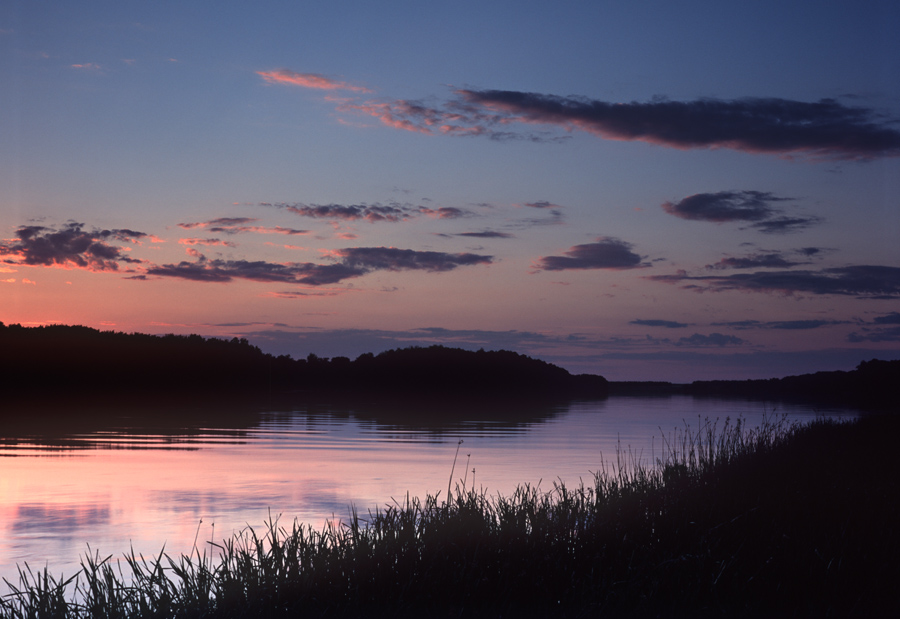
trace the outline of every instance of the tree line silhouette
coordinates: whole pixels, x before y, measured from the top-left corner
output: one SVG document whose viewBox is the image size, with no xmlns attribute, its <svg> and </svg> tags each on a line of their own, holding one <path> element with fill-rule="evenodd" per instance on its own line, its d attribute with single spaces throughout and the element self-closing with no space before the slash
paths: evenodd
<svg viewBox="0 0 900 619">
<path fill-rule="evenodd" d="M 33 327 L 0 324 L 0 386 L 7 395 L 64 396 L 70 394 L 153 394 L 208 393 L 231 394 L 338 392 L 350 394 L 411 395 L 443 398 L 478 394 L 601 397 L 606 394 L 607 380 L 597 375 L 573 375 L 558 366 L 510 351 L 471 351 L 441 346 L 415 347 L 363 354 L 353 360 L 347 357 L 324 358 L 311 353 L 305 358 L 266 354 L 243 338 L 221 339 L 190 335 L 155 335 L 99 330 L 83 326 L 54 325 Z"/>
<path fill-rule="evenodd" d="M 719 396 L 723 395 L 775 399 L 801 399 L 806 401 L 885 410 L 895 410 L 900 403 L 900 360 L 889 361 L 873 359 L 868 361 L 862 361 L 853 371 L 827 371 L 769 379 L 697 381 L 686 387 L 689 394 L 701 396 Z"/>
</svg>

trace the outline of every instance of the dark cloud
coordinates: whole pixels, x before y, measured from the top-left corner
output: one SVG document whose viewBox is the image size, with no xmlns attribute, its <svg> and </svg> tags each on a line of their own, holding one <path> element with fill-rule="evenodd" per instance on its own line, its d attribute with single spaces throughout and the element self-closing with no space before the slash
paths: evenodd
<svg viewBox="0 0 900 619">
<path fill-rule="evenodd" d="M 821 327 L 839 324 L 846 324 L 846 321 L 822 320 L 809 319 L 807 320 L 778 321 L 766 323 L 769 328 L 785 330 L 803 330 L 816 329 Z"/>
<path fill-rule="evenodd" d="M 563 207 L 556 204 L 546 201 L 535 201 L 537 202 L 524 203 L 524 206 L 539 209 L 558 209 Z"/>
<path fill-rule="evenodd" d="M 823 219 L 815 216 L 805 217 L 795 217 L 781 216 L 757 222 L 746 227 L 768 234 L 781 234 L 801 231 L 818 224 L 822 223 Z"/>
<path fill-rule="evenodd" d="M 900 326 L 873 330 L 867 329 L 862 332 L 853 332 L 847 335 L 847 340 L 854 343 L 867 342 L 900 342 Z"/>
<path fill-rule="evenodd" d="M 442 207 L 435 209 L 431 209 L 424 207 L 420 207 L 416 210 L 424 215 L 440 219 L 456 219 L 475 216 L 473 212 L 455 207 Z"/>
<path fill-rule="evenodd" d="M 808 264 L 808 261 L 798 261 L 789 259 L 779 252 L 769 252 L 767 253 L 758 253 L 743 257 L 731 257 L 725 258 L 714 264 L 705 266 L 708 269 L 713 269 L 717 270 L 726 269 L 774 268 L 787 268 L 803 264 Z"/>
<path fill-rule="evenodd" d="M 370 270 L 388 270 L 392 271 L 405 270 L 447 271 L 462 266 L 491 263 L 493 257 L 469 253 L 461 253 L 453 254 L 441 252 L 379 247 L 359 247 L 336 250 L 335 254 L 342 257 L 345 264 Z"/>
<path fill-rule="evenodd" d="M 411 214 L 411 210 L 400 206 L 368 205 L 340 205 L 336 204 L 320 205 L 290 204 L 275 204 L 276 207 L 284 209 L 299 216 L 320 219 L 353 221 L 360 220 L 371 222 L 378 222 L 382 221 L 395 222 L 406 220 Z"/>
<path fill-rule="evenodd" d="M 779 203 L 792 201 L 792 198 L 779 197 L 769 192 L 745 190 L 747 191 L 726 191 L 711 193 L 700 193 L 689 196 L 677 202 L 664 202 L 661 206 L 666 212 L 684 219 L 720 223 L 738 221 L 755 222 L 745 228 L 753 229 L 768 234 L 797 232 L 822 222 L 821 218 L 813 216 L 785 216 Z"/>
<path fill-rule="evenodd" d="M 761 322 L 763 321 L 750 320 L 712 323 L 712 326 L 726 326 L 732 328 L 741 330 L 754 329 L 807 330 L 821 328 L 821 327 L 842 324 L 847 324 L 847 321 L 823 320 L 811 319 L 807 320 L 775 321 Z"/>
<path fill-rule="evenodd" d="M 552 124 L 568 130 L 579 129 L 606 139 L 646 142 L 681 149 L 708 148 L 728 148 L 752 153 L 795 154 L 816 158 L 861 160 L 900 155 L 900 133 L 889 120 L 880 118 L 872 109 L 846 106 L 833 99 L 824 99 L 813 103 L 774 98 L 746 98 L 733 100 L 701 99 L 683 102 L 658 99 L 645 103 L 613 103 L 579 97 L 568 97 L 504 90 L 457 90 L 461 103 L 451 106 L 460 118 L 443 117 L 441 121 L 469 133 L 486 132 L 491 125 L 509 126 L 512 122 Z"/>
<path fill-rule="evenodd" d="M 705 347 L 712 347 L 710 346 L 720 347 L 746 344 L 746 341 L 731 335 L 726 335 L 719 333 L 713 333 L 706 335 L 696 333 L 688 337 L 681 338 L 674 344 L 678 346 Z"/>
<path fill-rule="evenodd" d="M 315 286 L 336 283 L 344 279 L 360 276 L 368 272 L 364 269 L 351 267 L 341 264 L 320 265 L 312 263 L 290 263 L 284 264 L 261 261 L 231 260 L 210 260 L 203 257 L 194 262 L 183 261 L 179 263 L 153 267 L 147 270 L 147 274 L 164 277 L 173 277 L 195 281 L 212 282 L 227 282 L 236 279 L 243 279 L 264 282 L 277 282 L 302 284 Z"/>
<path fill-rule="evenodd" d="M 405 221 L 422 215 L 439 219 L 456 219 L 474 216 L 471 211 L 455 207 L 441 207 L 436 209 L 420 206 L 394 203 L 387 205 L 378 204 L 370 205 L 366 204 L 352 205 L 330 204 L 323 205 L 296 203 L 292 204 L 284 203 L 260 203 L 264 206 L 271 206 L 285 210 L 299 216 L 317 219 L 352 221 L 362 220 L 370 223 L 383 222 L 395 223 Z"/>
<path fill-rule="evenodd" d="M 900 313 L 896 312 L 891 312 L 891 313 L 881 316 L 876 317 L 871 321 L 875 324 L 896 324 L 900 325 Z"/>
<path fill-rule="evenodd" d="M 661 207 L 667 212 L 683 219 L 709 221 L 717 223 L 735 221 L 756 221 L 768 218 L 778 211 L 772 204 L 792 199 L 776 197 L 769 192 L 751 191 L 723 191 L 714 193 L 700 193 L 689 196 L 676 203 L 664 202 Z"/>
<path fill-rule="evenodd" d="M 666 320 L 647 320 L 637 319 L 629 322 L 631 324 L 654 327 L 675 328 L 681 328 L 689 326 L 689 324 Z"/>
<path fill-rule="evenodd" d="M 848 341 L 856 343 L 868 341 L 871 342 L 885 342 L 900 341 L 900 313 L 896 312 L 891 312 L 885 315 L 876 317 L 872 319 L 871 324 L 879 326 L 875 328 L 864 326 L 862 328 L 862 332 L 853 332 L 848 335 Z"/>
<path fill-rule="evenodd" d="M 123 248 L 108 244 L 109 241 L 130 242 L 134 243 L 148 236 L 144 233 L 126 229 L 104 230 L 85 230 L 83 223 L 71 222 L 57 229 L 43 226 L 22 226 L 17 229 L 18 238 L 0 245 L 0 256 L 6 256 L 5 262 L 9 264 L 21 264 L 37 266 L 48 266 L 71 267 L 95 271 L 117 271 L 120 263 L 140 263 L 141 261 L 128 257 Z"/>
<path fill-rule="evenodd" d="M 500 238 L 504 239 L 515 238 L 513 234 L 496 231 L 487 230 L 483 231 L 458 233 L 447 236 L 453 236 L 475 238 Z"/>
<path fill-rule="evenodd" d="M 723 276 L 690 276 L 684 273 L 648 277 L 653 280 L 671 283 L 683 284 L 687 288 L 699 291 L 712 291 L 735 290 L 753 292 L 782 293 L 786 294 L 805 293 L 820 295 L 847 295 L 862 298 L 883 299 L 900 297 L 900 268 L 876 265 L 856 265 L 852 266 L 830 268 L 817 271 L 806 270 L 742 273 Z"/>
<path fill-rule="evenodd" d="M 554 271 L 576 269 L 630 269 L 644 266 L 641 256 L 632 251 L 632 244 L 612 237 L 600 237 L 593 243 L 577 245 L 566 251 L 564 256 L 549 256 L 540 258 L 536 263 L 536 267 L 541 270 Z"/>
<path fill-rule="evenodd" d="M 317 286 L 337 283 L 343 280 L 361 276 L 376 270 L 421 270 L 435 272 L 452 270 L 458 267 L 479 264 L 489 264 L 493 257 L 466 253 L 460 254 L 379 247 L 375 248 L 345 248 L 332 253 L 341 260 L 332 264 L 298 263 L 274 263 L 262 261 L 230 260 L 210 260 L 200 254 L 195 262 L 183 261 L 179 263 L 157 266 L 147 269 L 147 275 L 169 277 L 208 282 L 227 282 L 236 279 L 244 279 L 253 281 L 290 283 Z"/>
</svg>

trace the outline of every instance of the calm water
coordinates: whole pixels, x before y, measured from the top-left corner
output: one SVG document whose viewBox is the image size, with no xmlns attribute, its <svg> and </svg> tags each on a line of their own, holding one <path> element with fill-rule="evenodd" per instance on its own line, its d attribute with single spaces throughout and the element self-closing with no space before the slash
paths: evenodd
<svg viewBox="0 0 900 619">
<path fill-rule="evenodd" d="M 306 406 L 275 410 L 225 410 L 218 406 L 159 410 L 150 405 L 101 410 L 55 411 L 13 425 L 4 421 L 0 439 L 0 576 L 17 582 L 16 566 L 49 567 L 53 574 L 73 574 L 87 549 L 119 558 L 131 548 L 143 554 L 190 552 L 195 539 L 220 541 L 248 525 L 261 529 L 270 512 L 288 526 L 295 518 L 319 528 L 330 518 L 346 518 L 352 504 L 361 514 L 407 496 L 445 495 L 458 446 L 454 480 L 505 495 L 524 482 L 550 490 L 555 479 L 574 485 L 626 453 L 647 463 L 662 455 L 663 439 L 687 424 L 696 429 L 703 419 L 743 418 L 755 426 L 775 405 L 754 402 L 683 397 L 655 398 L 619 397 L 597 402 L 514 408 L 462 406 L 437 410 L 425 406 L 402 412 L 386 407 L 377 410 Z M 778 404 L 776 414 L 787 413 L 791 419 L 804 421 L 824 412 L 807 407 Z M 824 414 L 851 416 L 853 411 L 835 410 Z"/>
</svg>

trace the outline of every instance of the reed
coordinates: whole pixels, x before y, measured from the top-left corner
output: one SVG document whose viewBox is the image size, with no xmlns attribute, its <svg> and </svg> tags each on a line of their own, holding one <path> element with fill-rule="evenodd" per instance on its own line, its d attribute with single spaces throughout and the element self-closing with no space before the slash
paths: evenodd
<svg viewBox="0 0 900 619">
<path fill-rule="evenodd" d="M 892 592 L 898 577 L 897 491 L 888 435 L 898 429 L 897 419 L 875 418 L 849 423 L 819 421 L 803 427 L 789 424 L 781 417 L 749 429 L 740 421 L 710 422 L 670 434 L 656 466 L 643 466 L 620 455 L 616 466 L 602 467 L 591 482 L 570 487 L 558 480 L 547 490 L 525 484 L 508 496 L 493 496 L 460 481 L 448 496 L 409 497 L 363 515 L 352 509 L 348 521 L 314 529 L 296 521 L 285 527 L 272 514 L 259 532 L 251 527 L 223 542 L 211 542 L 175 558 L 163 552 L 147 558 L 132 551 L 117 563 L 88 549 L 78 574 L 63 580 L 25 566 L 0 603 L 0 616 L 15 618 L 62 617 L 115 617 L 476 616 L 679 616 L 883 614 L 900 608 Z"/>
</svg>

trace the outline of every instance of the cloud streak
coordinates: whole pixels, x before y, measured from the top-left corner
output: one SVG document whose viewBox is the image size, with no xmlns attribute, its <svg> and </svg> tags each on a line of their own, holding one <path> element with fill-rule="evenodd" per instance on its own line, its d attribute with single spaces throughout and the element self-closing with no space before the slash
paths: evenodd
<svg viewBox="0 0 900 619">
<path fill-rule="evenodd" d="M 806 320 L 772 321 L 765 322 L 754 320 L 749 320 L 712 323 L 712 326 L 724 326 L 738 330 L 761 329 L 794 330 L 810 330 L 832 325 L 843 324 L 847 324 L 847 321 L 808 319 Z"/>
<path fill-rule="evenodd" d="M 274 203 L 261 203 L 262 206 L 269 206 L 285 210 L 298 216 L 315 219 L 323 219 L 331 221 L 365 221 L 369 223 L 387 222 L 392 223 L 402 222 L 421 216 L 425 216 L 437 219 L 457 219 L 474 216 L 472 212 L 455 207 L 442 207 L 434 209 L 422 206 L 416 206 L 394 203 L 387 205 L 378 204 L 370 205 L 366 204 L 350 205 L 334 204 Z"/>
<path fill-rule="evenodd" d="M 900 268 L 880 265 L 855 265 L 817 270 L 807 270 L 740 273 L 723 276 L 691 276 L 685 273 L 671 275 L 649 276 L 651 280 L 677 284 L 696 291 L 723 291 L 734 290 L 748 292 L 779 293 L 791 295 L 798 293 L 851 296 L 868 299 L 890 299 L 900 297 Z"/>
<path fill-rule="evenodd" d="M 782 269 L 804 264 L 809 264 L 809 261 L 800 261 L 787 258 L 780 252 L 763 252 L 741 257 L 727 257 L 705 268 L 714 270 L 733 269 L 776 268 Z"/>
<path fill-rule="evenodd" d="M 269 227 L 254 225 L 248 225 L 259 220 L 255 218 L 243 217 L 224 217 L 202 222 L 195 222 L 179 223 L 178 226 L 186 230 L 203 229 L 213 233 L 236 234 L 246 233 L 269 234 L 298 235 L 306 235 L 312 232 L 307 230 L 288 228 L 279 226 Z"/>
<path fill-rule="evenodd" d="M 636 319 L 629 322 L 629 324 L 652 327 L 675 328 L 683 328 L 689 326 L 688 324 L 674 321 L 657 319 Z"/>
<path fill-rule="evenodd" d="M 363 93 L 370 93 L 372 91 L 364 87 L 353 85 L 346 82 L 337 81 L 322 75 L 313 73 L 300 73 L 292 71 L 288 69 L 280 69 L 271 71 L 257 71 L 257 74 L 261 76 L 267 83 L 274 84 L 284 84 L 329 91 L 334 90 L 344 90 Z"/>
<path fill-rule="evenodd" d="M 376 271 L 398 271 L 415 270 L 431 272 L 441 272 L 453 270 L 459 267 L 491 263 L 493 257 L 468 253 L 450 253 L 381 247 L 357 247 L 336 250 L 330 253 L 338 260 L 331 264 L 301 263 L 277 263 L 262 261 L 209 259 L 199 254 L 194 262 L 185 261 L 148 268 L 145 274 L 160 277 L 171 277 L 204 282 L 229 282 L 236 279 L 241 279 L 262 282 L 275 282 L 319 286 L 337 283 L 346 279 L 355 278 Z"/>
</svg>

